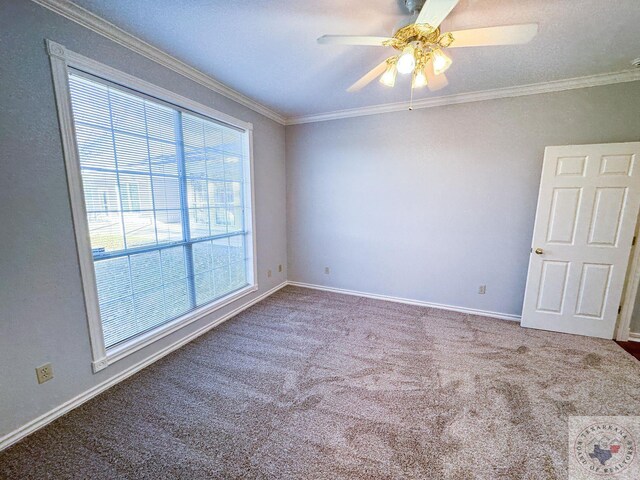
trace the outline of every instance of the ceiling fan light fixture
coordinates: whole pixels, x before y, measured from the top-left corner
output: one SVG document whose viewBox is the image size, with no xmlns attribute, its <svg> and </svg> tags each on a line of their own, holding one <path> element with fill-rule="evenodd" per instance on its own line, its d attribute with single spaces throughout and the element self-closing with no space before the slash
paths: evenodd
<svg viewBox="0 0 640 480">
<path fill-rule="evenodd" d="M 449 48 L 470 47 L 484 47 L 498 45 L 520 45 L 530 42 L 538 31 L 538 23 L 484 27 L 453 31 L 444 31 L 441 26 L 443 21 L 461 0 L 401 0 L 410 12 L 415 14 L 410 23 L 403 25 L 390 36 L 324 35 L 318 39 L 318 43 L 325 44 L 370 46 L 392 48 L 396 51 L 393 56 L 382 61 L 347 89 L 350 92 L 358 91 L 378 78 L 381 83 L 390 87 L 394 87 L 398 72 L 405 75 L 412 74 L 412 89 L 427 86 L 430 91 L 436 91 L 448 86 L 448 81 L 444 73 L 452 64 L 452 60 L 443 52 Z M 640 58 L 632 62 L 635 67 L 640 67 Z"/>
<path fill-rule="evenodd" d="M 451 66 L 452 62 L 451 58 L 449 58 L 441 49 L 437 49 L 432 52 L 432 60 L 434 72 L 437 75 L 443 73 Z"/>
<path fill-rule="evenodd" d="M 390 61 L 389 60 L 387 68 L 381 77 L 379 81 L 384 85 L 392 88 L 395 84 L 396 78 L 398 71 L 396 63 L 396 59 L 394 59 Z"/>
<path fill-rule="evenodd" d="M 412 81 L 412 87 L 413 89 L 417 88 L 421 88 L 427 85 L 427 79 L 424 67 L 418 68 L 414 70 Z"/>
<path fill-rule="evenodd" d="M 404 74 L 409 74 L 414 70 L 416 62 L 415 57 L 415 53 L 414 49 L 410 44 L 403 49 L 402 53 L 398 59 L 397 64 L 397 69 L 399 73 Z"/>
</svg>

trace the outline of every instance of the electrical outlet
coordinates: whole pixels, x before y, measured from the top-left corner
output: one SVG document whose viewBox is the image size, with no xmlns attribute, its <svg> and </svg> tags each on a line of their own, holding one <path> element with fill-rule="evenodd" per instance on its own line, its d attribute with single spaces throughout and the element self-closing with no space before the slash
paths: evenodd
<svg viewBox="0 0 640 480">
<path fill-rule="evenodd" d="M 486 285 L 480 285 L 478 289 L 478 294 L 486 294 Z"/>
<path fill-rule="evenodd" d="M 272 277 L 272 272 L 273 271 L 269 270 L 267 272 L 267 277 L 270 278 Z"/>
<path fill-rule="evenodd" d="M 280 265 L 278 265 L 278 272 L 282 272 L 283 271 L 283 267 L 280 263 Z"/>
<path fill-rule="evenodd" d="M 36 368 L 36 372 L 38 383 L 41 384 L 53 378 L 53 373 L 52 366 L 49 362 L 48 364 L 43 365 Z"/>
<path fill-rule="evenodd" d="M 329 267 L 325 267 L 324 269 L 324 273 L 326 274 L 330 274 L 330 269 Z"/>
</svg>

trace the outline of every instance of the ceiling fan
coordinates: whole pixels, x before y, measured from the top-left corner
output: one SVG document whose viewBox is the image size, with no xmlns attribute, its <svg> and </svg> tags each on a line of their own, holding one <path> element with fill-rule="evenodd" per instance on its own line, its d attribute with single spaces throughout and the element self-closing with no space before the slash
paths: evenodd
<svg viewBox="0 0 640 480">
<path fill-rule="evenodd" d="M 393 88 L 398 73 L 405 74 L 412 74 L 412 89 L 427 86 L 432 92 L 447 86 L 448 81 L 444 74 L 453 61 L 443 52 L 448 48 L 523 44 L 528 42 L 537 34 L 538 24 L 525 24 L 479 28 L 442 33 L 439 27 L 441 23 L 460 0 L 405 0 L 406 7 L 413 14 L 418 13 L 416 21 L 401 28 L 391 37 L 340 35 L 325 35 L 317 39 L 319 44 L 352 45 L 391 47 L 400 52 L 383 61 L 350 86 L 346 91 L 353 92 L 358 91 L 380 76 L 380 83 Z"/>
</svg>

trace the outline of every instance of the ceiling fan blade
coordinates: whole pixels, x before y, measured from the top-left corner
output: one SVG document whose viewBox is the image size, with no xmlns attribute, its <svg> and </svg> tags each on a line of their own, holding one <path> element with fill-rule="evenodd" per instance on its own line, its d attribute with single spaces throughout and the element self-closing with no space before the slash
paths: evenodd
<svg viewBox="0 0 640 480">
<path fill-rule="evenodd" d="M 367 73 L 348 88 L 346 92 L 354 92 L 358 91 L 363 88 L 374 80 L 383 73 L 386 69 L 388 64 L 386 59 L 379 64 Z"/>
<path fill-rule="evenodd" d="M 384 41 L 393 40 L 389 37 L 369 36 L 342 35 L 323 35 L 316 40 L 320 44 L 347 45 L 374 46 L 383 46 Z"/>
<path fill-rule="evenodd" d="M 500 26 L 463 30 L 450 32 L 453 36 L 454 40 L 449 48 L 463 47 L 486 46 L 523 44 L 527 43 L 533 39 L 537 33 L 538 29 L 538 24 L 523 24 L 521 25 Z"/>
<path fill-rule="evenodd" d="M 441 23 L 456 5 L 459 0 L 427 0 L 419 14 L 415 22 L 417 24 L 428 24 L 434 28 L 438 27 Z"/>
<path fill-rule="evenodd" d="M 448 85 L 448 81 L 446 77 L 443 73 L 438 75 L 434 73 L 432 61 L 430 59 L 425 66 L 425 71 L 427 79 L 427 86 L 430 91 L 436 91 L 442 89 Z"/>
</svg>

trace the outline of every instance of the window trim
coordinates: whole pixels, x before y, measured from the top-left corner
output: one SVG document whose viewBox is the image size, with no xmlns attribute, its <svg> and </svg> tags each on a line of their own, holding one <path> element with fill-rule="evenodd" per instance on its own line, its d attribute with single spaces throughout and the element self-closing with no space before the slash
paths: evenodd
<svg viewBox="0 0 640 480">
<path fill-rule="evenodd" d="M 68 50 L 64 46 L 46 39 L 47 51 L 50 59 L 54 89 L 62 142 L 77 250 L 87 317 L 92 355 L 92 368 L 94 373 L 156 341 L 253 292 L 258 291 L 257 274 L 255 201 L 253 143 L 253 125 L 221 112 Z M 248 264 L 252 264 L 247 273 L 247 286 L 177 318 L 158 327 L 114 346 L 106 350 L 105 346 L 99 307 L 96 281 L 80 167 L 80 162 L 76 140 L 69 87 L 69 68 L 82 71 L 175 106 L 232 126 L 246 132 L 245 143 L 248 153 L 249 168 L 247 172 L 249 187 L 244 189 L 245 221 L 246 228 Z"/>
</svg>

